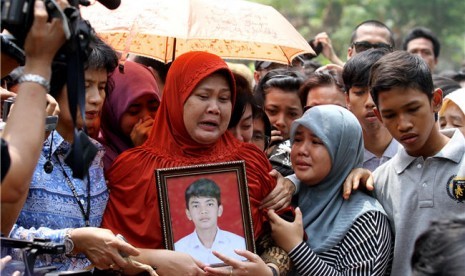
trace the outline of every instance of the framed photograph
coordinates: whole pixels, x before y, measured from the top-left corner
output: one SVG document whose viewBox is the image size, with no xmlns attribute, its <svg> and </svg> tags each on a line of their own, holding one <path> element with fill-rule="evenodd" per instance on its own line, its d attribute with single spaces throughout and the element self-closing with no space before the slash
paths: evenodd
<svg viewBox="0 0 465 276">
<path fill-rule="evenodd" d="M 255 246 L 244 161 L 230 162 L 161 169 L 155 170 L 159 193 L 160 213 L 165 245 L 167 249 L 188 253 L 196 259 L 211 265 L 221 265 L 222 261 L 212 254 L 212 251 L 217 251 L 229 257 L 240 260 L 246 259 L 234 253 L 234 249 L 246 249 L 255 253 Z"/>
</svg>

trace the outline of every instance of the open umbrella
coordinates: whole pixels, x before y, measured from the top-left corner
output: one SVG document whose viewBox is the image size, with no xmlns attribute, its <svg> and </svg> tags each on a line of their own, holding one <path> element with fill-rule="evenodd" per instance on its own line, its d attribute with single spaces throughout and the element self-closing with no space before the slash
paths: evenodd
<svg viewBox="0 0 465 276">
<path fill-rule="evenodd" d="M 109 10 L 98 3 L 88 7 L 81 7 L 81 13 L 83 18 L 88 20 L 102 39 L 124 54 L 130 53 L 153 58 L 166 63 L 171 61 L 177 56 L 190 51 L 204 51 L 213 53 L 226 59 L 241 59 L 270 61 L 289 64 L 295 56 L 306 53 L 314 53 L 312 49 L 307 42 L 287 20 L 277 11 L 273 7 L 241 0 L 122 0 L 118 10 Z"/>
</svg>

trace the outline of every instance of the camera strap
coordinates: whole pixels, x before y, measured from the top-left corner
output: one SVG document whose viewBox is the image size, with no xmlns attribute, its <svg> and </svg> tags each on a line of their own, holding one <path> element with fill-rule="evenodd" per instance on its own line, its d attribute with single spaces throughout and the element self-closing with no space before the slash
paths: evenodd
<svg viewBox="0 0 465 276">
<path fill-rule="evenodd" d="M 65 161 L 72 169 L 73 173 L 73 177 L 83 179 L 88 173 L 88 169 L 97 152 L 97 148 L 89 139 L 86 134 L 85 119 L 86 92 L 85 83 L 84 62 L 87 56 L 84 50 L 88 48 L 89 36 L 92 30 L 86 21 L 80 20 L 80 16 L 78 11 L 74 10 L 73 14 L 68 16 L 75 26 L 76 34 L 71 37 L 69 41 L 72 51 L 68 56 L 67 77 L 68 101 L 69 107 L 75 128 L 74 131 L 74 139 Z M 84 124 L 84 132 L 76 128 L 77 111 L 77 107 L 79 107 L 81 117 Z"/>
<path fill-rule="evenodd" d="M 73 183 L 66 172 L 60 160 L 59 156 L 58 156 L 55 151 L 55 156 L 62 171 L 63 175 L 64 176 L 68 186 L 72 192 L 75 199 L 80 209 L 80 210 L 85 222 L 85 226 L 88 227 L 90 226 L 90 215 L 91 203 L 90 188 L 91 190 L 90 183 L 90 177 L 91 176 L 87 175 L 87 210 L 85 210 L 83 204 L 83 200 L 80 200 L 79 196 L 77 192 Z"/>
</svg>

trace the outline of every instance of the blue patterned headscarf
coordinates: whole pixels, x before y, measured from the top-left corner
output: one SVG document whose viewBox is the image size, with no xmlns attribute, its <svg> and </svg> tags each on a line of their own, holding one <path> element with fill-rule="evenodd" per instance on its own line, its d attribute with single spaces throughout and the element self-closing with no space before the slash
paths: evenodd
<svg viewBox="0 0 465 276">
<path fill-rule="evenodd" d="M 336 245 L 341 241 L 356 219 L 368 211 L 384 211 L 379 203 L 373 198 L 361 192 L 356 192 L 352 194 L 349 200 L 344 200 L 342 196 L 342 187 L 346 178 L 353 169 L 361 166 L 363 160 L 364 148 L 361 126 L 355 116 L 348 110 L 336 105 L 321 105 L 310 108 L 301 118 L 294 121 L 291 128 L 291 142 L 293 143 L 297 127 L 302 126 L 312 131 L 314 135 L 321 139 L 329 153 L 331 160 L 331 169 L 328 175 L 318 184 L 311 186 L 302 183 L 299 195 L 298 205 L 303 213 L 303 225 L 309 238 L 307 242 L 315 253 L 319 253 L 327 251 Z"/>
</svg>

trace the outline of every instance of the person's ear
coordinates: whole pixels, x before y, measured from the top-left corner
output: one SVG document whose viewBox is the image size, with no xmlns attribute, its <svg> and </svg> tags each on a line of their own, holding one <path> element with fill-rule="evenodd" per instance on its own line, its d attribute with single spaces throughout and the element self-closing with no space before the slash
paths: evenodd
<svg viewBox="0 0 465 276">
<path fill-rule="evenodd" d="M 220 204 L 218 210 L 218 217 L 221 217 L 223 212 L 223 206 L 224 205 Z"/>
<path fill-rule="evenodd" d="M 345 94 L 346 106 L 349 111 L 351 111 L 351 107 L 350 102 L 349 92 L 347 91 Z"/>
<path fill-rule="evenodd" d="M 347 51 L 347 60 L 351 58 L 355 53 L 354 54 L 354 49 L 353 47 L 349 47 Z"/>
<path fill-rule="evenodd" d="M 192 221 L 192 218 L 189 210 L 187 209 L 185 209 L 186 217 L 187 215 L 188 220 Z"/>
<path fill-rule="evenodd" d="M 260 80 L 260 77 L 261 75 L 259 71 L 254 71 L 254 77 L 255 85 L 259 85 L 258 84 Z"/>
<path fill-rule="evenodd" d="M 383 122 L 381 115 L 379 111 L 375 106 L 373 109 L 373 111 L 380 122 Z"/>
<path fill-rule="evenodd" d="M 438 88 L 433 92 L 432 103 L 433 110 L 435 113 L 439 112 L 439 111 L 441 108 L 443 100 L 443 91 L 439 88 Z"/>
</svg>

